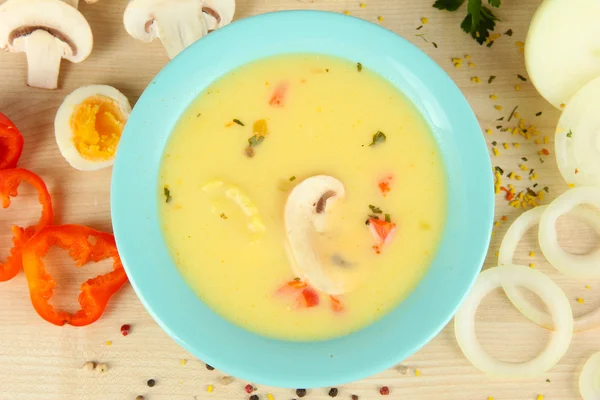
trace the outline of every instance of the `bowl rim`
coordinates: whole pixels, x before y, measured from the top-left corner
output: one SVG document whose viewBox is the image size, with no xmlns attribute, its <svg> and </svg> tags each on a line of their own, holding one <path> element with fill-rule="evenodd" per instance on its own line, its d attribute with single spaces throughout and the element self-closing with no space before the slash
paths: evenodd
<svg viewBox="0 0 600 400">
<path fill-rule="evenodd" d="M 224 372 L 252 382 L 279 387 L 306 388 L 333 386 L 364 378 L 391 367 L 417 351 L 437 335 L 454 315 L 471 288 L 484 262 L 491 236 L 494 208 L 493 179 L 490 157 L 477 120 L 464 96 L 448 75 L 420 49 L 391 31 L 364 20 L 331 12 L 295 10 L 268 13 L 242 19 L 214 32 L 190 46 L 163 68 L 147 87 L 135 106 L 125 127 L 115 161 L 111 186 L 111 210 L 114 232 L 121 258 L 134 290 L 149 313 L 174 340 L 195 356 Z M 348 336 L 320 342 L 287 342 L 263 337 L 246 331 L 222 319 L 200 301 L 184 282 L 171 261 L 163 241 L 158 219 L 158 171 L 164 147 L 173 126 L 193 98 L 218 77 L 250 61 L 286 52 L 328 54 L 361 61 L 364 67 L 371 68 L 403 91 L 420 111 L 434 132 L 448 171 L 448 218 L 440 247 L 430 269 L 414 291 L 394 310 L 376 322 Z M 411 320 L 410 330 L 398 327 L 397 318 Z M 240 51 L 232 55 L 222 49 L 237 42 Z M 198 313 L 198 320 L 185 320 L 190 312 Z M 206 60 L 206 53 L 214 55 L 211 60 Z"/>
</svg>

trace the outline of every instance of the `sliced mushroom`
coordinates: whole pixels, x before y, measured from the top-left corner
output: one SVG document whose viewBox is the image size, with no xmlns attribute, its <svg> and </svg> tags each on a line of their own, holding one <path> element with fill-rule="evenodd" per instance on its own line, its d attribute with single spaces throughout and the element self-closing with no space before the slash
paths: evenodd
<svg viewBox="0 0 600 400">
<path fill-rule="evenodd" d="M 56 89 L 57 85 L 61 59 L 63 58 L 75 63 L 79 63 L 87 58 L 91 52 L 93 45 L 92 33 L 88 23 L 81 13 L 75 8 L 66 3 L 59 0 L 9 0 L 0 6 L 0 49 L 11 52 L 26 52 L 28 67 L 28 86 L 49 89 Z"/>
<path fill-rule="evenodd" d="M 143 42 L 150 42 L 156 38 L 160 39 L 167 52 L 169 58 L 173 58 L 185 48 L 210 32 L 231 22 L 235 11 L 235 0 L 130 0 L 125 10 L 124 17 L 125 28 L 129 35 Z"/>
<path fill-rule="evenodd" d="M 313 287 L 331 295 L 338 295 L 354 290 L 362 280 L 365 268 L 361 268 L 365 263 L 352 257 L 348 258 L 344 251 L 344 245 L 351 246 L 345 239 L 343 232 L 334 231 L 328 222 L 332 213 L 335 209 L 334 205 L 345 197 L 344 185 L 338 180 L 330 176 L 319 175 L 308 178 L 297 185 L 290 194 L 286 202 L 284 215 L 289 258 L 295 274 Z"/>
</svg>

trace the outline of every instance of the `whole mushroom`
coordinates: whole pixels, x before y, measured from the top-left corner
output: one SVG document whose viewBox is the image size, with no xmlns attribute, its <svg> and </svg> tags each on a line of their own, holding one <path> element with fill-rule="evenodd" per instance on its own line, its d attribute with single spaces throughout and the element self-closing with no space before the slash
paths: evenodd
<svg viewBox="0 0 600 400">
<path fill-rule="evenodd" d="M 87 58 L 91 52 L 93 45 L 93 36 L 88 22 L 78 10 L 65 2 L 58 0 L 9 0 L 0 6 L 0 49 L 11 52 L 23 52 L 27 55 L 28 71 L 27 82 L 29 86 L 47 89 L 57 89 L 60 62 L 63 58 L 75 63 L 79 63 Z"/>
<path fill-rule="evenodd" d="M 143 42 L 150 42 L 156 38 L 160 39 L 171 60 L 185 48 L 212 31 L 228 24 L 232 21 L 235 10 L 235 0 L 130 0 L 124 12 L 124 26 L 130 36 Z"/>
</svg>

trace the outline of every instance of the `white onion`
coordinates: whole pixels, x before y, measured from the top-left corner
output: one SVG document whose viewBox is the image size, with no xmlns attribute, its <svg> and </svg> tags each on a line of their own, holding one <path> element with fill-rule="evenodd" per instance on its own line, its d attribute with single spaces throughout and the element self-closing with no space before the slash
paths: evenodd
<svg viewBox="0 0 600 400">
<path fill-rule="evenodd" d="M 562 215 L 567 213 L 579 205 L 587 204 L 600 208 L 600 188 L 588 187 L 579 187 L 567 191 L 553 201 L 545 210 L 542 215 L 540 220 L 539 239 L 541 249 L 548 262 L 565 275 L 577 278 L 600 278 L 600 250 L 584 255 L 578 255 L 570 254 L 563 250 L 560 246 L 557 239 L 556 224 L 558 218 Z M 593 226 L 599 234 L 600 234 L 600 226 Z"/>
<path fill-rule="evenodd" d="M 600 75 L 600 59 L 597 54 L 600 44 L 600 25 L 597 20 L 600 13 L 600 2 L 596 0 L 544 0 L 536 11 L 531 21 L 525 43 L 525 63 L 530 79 L 540 94 L 557 108 L 563 103 L 568 104 L 573 95 L 588 82 Z"/>
<path fill-rule="evenodd" d="M 563 177 L 567 183 L 583 186 L 600 186 L 600 78 L 596 78 L 577 92 L 567 105 L 558 123 L 555 138 L 555 148 L 558 167 Z"/>
<path fill-rule="evenodd" d="M 518 244 L 525 233 L 531 228 L 539 223 L 542 214 L 545 210 L 547 206 L 541 206 L 532 209 L 524 213 L 515 220 L 508 230 L 501 244 L 499 254 L 499 265 L 512 265 L 514 254 Z M 553 327 L 551 315 L 535 306 L 528 298 L 524 296 L 523 291 L 514 286 L 503 285 L 506 294 L 509 299 L 518 310 L 527 318 L 531 321 L 547 329 L 553 329 Z M 580 332 L 596 328 L 600 326 L 600 308 L 574 319 L 574 332 Z M 589 209 L 581 208 L 575 208 L 569 215 L 583 222 L 586 222 L 593 226 L 596 230 L 600 230 L 600 214 Z"/>
<path fill-rule="evenodd" d="M 579 378 L 579 385 L 580 393 L 583 399 L 584 400 L 596 400 L 600 399 L 600 352 L 599 352 L 592 355 L 585 364 Z"/>
<path fill-rule="evenodd" d="M 548 277 L 540 272 L 524 266 L 512 265 L 501 266 L 481 272 L 472 290 L 455 316 L 455 333 L 458 344 L 466 358 L 477 368 L 491 376 L 510 378 L 521 378 L 536 377 L 553 367 L 562 357 L 570 345 L 573 333 L 573 319 L 570 304 L 564 292 Z M 556 328 L 544 350 L 532 360 L 521 363 L 513 363 L 497 360 L 484 351 L 475 334 L 475 317 L 476 311 L 483 298 L 494 289 L 503 286 L 520 286 L 529 289 L 538 295 L 549 309 L 552 315 L 553 324 Z"/>
</svg>

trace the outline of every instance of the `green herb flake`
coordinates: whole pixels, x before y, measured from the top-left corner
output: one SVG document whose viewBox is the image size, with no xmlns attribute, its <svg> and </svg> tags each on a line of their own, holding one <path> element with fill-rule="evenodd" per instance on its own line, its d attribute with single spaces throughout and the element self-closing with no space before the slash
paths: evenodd
<svg viewBox="0 0 600 400">
<path fill-rule="evenodd" d="M 491 42 L 490 40 L 486 46 L 487 48 L 491 48 L 494 44 L 495 42 L 493 39 Z"/>
<path fill-rule="evenodd" d="M 220 215 L 220 219 L 221 218 L 225 220 L 228 218 L 225 213 L 221 213 Z"/>
<path fill-rule="evenodd" d="M 423 28 L 423 25 L 420 25 L 420 26 L 415 29 L 418 30 L 419 30 Z"/>
<path fill-rule="evenodd" d="M 195 116 L 198 117 L 202 116 L 201 115 L 201 113 L 199 113 Z"/>
<path fill-rule="evenodd" d="M 542 111 L 540 111 L 536 113 L 535 116 L 538 117 L 542 115 Z"/>
<path fill-rule="evenodd" d="M 421 37 L 427 44 L 428 42 L 428 40 L 426 39 L 424 34 L 418 34 L 414 36 Z"/>
<path fill-rule="evenodd" d="M 496 146 L 497 144 L 496 140 L 495 142 L 494 140 L 492 143 L 493 146 Z"/>
<path fill-rule="evenodd" d="M 374 146 L 381 143 L 385 142 L 387 138 L 386 139 L 386 135 L 382 132 L 381 131 L 377 131 L 374 135 L 373 133 L 372 142 L 368 145 L 370 146 Z"/>
<path fill-rule="evenodd" d="M 498 125 L 497 124 L 496 129 L 502 129 L 503 128 L 502 125 Z"/>
<path fill-rule="evenodd" d="M 540 156 L 539 160 L 542 165 L 544 162 L 545 162 Z"/>
<path fill-rule="evenodd" d="M 526 162 L 529 160 L 525 157 L 520 158 L 522 159 L 522 161 Z"/>
<path fill-rule="evenodd" d="M 297 282 L 300 282 L 302 280 L 298 277 L 295 277 L 293 280 Z"/>
<path fill-rule="evenodd" d="M 508 29 L 504 34 L 510 37 L 511 36 L 513 35 L 513 31 L 512 29 Z"/>
<path fill-rule="evenodd" d="M 520 80 L 526 82 L 524 81 L 528 81 L 526 80 L 528 79 L 523 76 L 519 74 L 517 76 Z"/>
<path fill-rule="evenodd" d="M 264 136 L 255 134 L 256 135 L 254 135 L 248 139 L 248 142 L 250 147 L 255 147 L 259 145 L 264 140 Z"/>
<path fill-rule="evenodd" d="M 491 75 L 488 80 L 488 84 L 491 84 L 496 78 L 496 76 L 492 75 Z"/>
<path fill-rule="evenodd" d="M 503 115 L 502 117 L 496 119 L 496 121 L 503 121 L 504 119 Z"/>
<path fill-rule="evenodd" d="M 573 132 L 572 134 L 572 130 L 570 130 L 566 135 L 567 138 L 572 138 Z"/>
<path fill-rule="evenodd" d="M 166 203 L 170 203 L 172 200 L 172 198 L 170 190 L 166 184 L 163 191 L 165 197 L 165 201 Z"/>
<path fill-rule="evenodd" d="M 436 48 L 438 48 L 438 46 L 436 42 L 432 42 L 432 45 Z"/>
<path fill-rule="evenodd" d="M 536 188 L 538 185 L 538 183 L 535 183 L 533 186 L 533 188 Z"/>
<path fill-rule="evenodd" d="M 527 192 L 530 196 L 537 197 L 537 193 L 536 192 L 529 188 L 527 188 Z"/>
<path fill-rule="evenodd" d="M 381 209 L 373 205 L 369 205 L 369 209 L 375 214 L 381 214 L 384 212 Z"/>
<path fill-rule="evenodd" d="M 359 72 L 361 72 L 363 68 L 362 63 L 358 62 L 356 65 L 358 73 Z"/>
<path fill-rule="evenodd" d="M 542 189 L 547 193 L 549 193 L 549 188 L 550 187 L 546 186 Z"/>
<path fill-rule="evenodd" d="M 529 174 L 530 175 L 532 175 L 534 173 L 534 169 L 530 169 Z"/>
<path fill-rule="evenodd" d="M 291 176 L 289 179 L 290 182 L 294 181 L 295 179 L 296 181 L 296 176 Z"/>
<path fill-rule="evenodd" d="M 496 172 L 499 172 L 502 177 L 504 174 L 504 170 L 500 167 L 498 166 L 494 166 L 496 167 L 494 168 Z"/>
<path fill-rule="evenodd" d="M 245 126 L 244 122 L 243 124 L 239 119 L 233 119 L 233 122 L 241 126 Z"/>
<path fill-rule="evenodd" d="M 519 106 L 517 105 L 512 111 L 507 121 L 510 122 Z"/>
<path fill-rule="evenodd" d="M 390 214 L 385 214 L 385 221 L 389 223 L 391 222 L 391 218 Z"/>
</svg>

